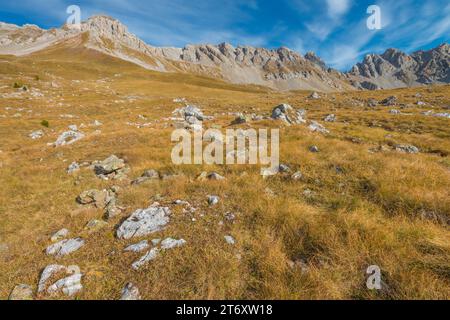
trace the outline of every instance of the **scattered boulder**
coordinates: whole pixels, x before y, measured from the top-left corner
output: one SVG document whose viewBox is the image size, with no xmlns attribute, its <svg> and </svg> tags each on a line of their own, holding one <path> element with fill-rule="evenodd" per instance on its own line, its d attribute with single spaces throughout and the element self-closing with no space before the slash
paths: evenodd
<svg viewBox="0 0 450 320">
<path fill-rule="evenodd" d="M 69 230 L 64 228 L 58 231 L 52 235 L 50 240 L 53 242 L 57 242 L 66 238 L 69 234 Z"/>
<path fill-rule="evenodd" d="M 401 114 L 401 111 L 400 111 L 396 109 L 392 109 L 388 112 L 393 115 L 397 115 Z"/>
<path fill-rule="evenodd" d="M 65 256 L 70 254 L 80 249 L 85 243 L 83 239 L 79 238 L 77 238 L 73 239 L 63 240 L 48 247 L 47 246 L 46 253 L 48 255 L 53 255 L 59 257 Z"/>
<path fill-rule="evenodd" d="M 80 166 L 77 162 L 73 162 L 68 166 L 67 171 L 68 172 L 66 173 L 71 174 L 80 170 Z"/>
<path fill-rule="evenodd" d="M 402 145 L 400 144 L 395 146 L 395 150 L 402 153 L 416 154 L 420 152 L 419 148 L 416 147 L 412 145 Z"/>
<path fill-rule="evenodd" d="M 221 199 L 217 196 L 211 195 L 209 196 L 208 197 L 208 203 L 210 206 L 214 206 L 218 204 L 220 200 Z"/>
<path fill-rule="evenodd" d="M 107 180 L 113 179 L 116 180 L 122 180 L 126 178 L 126 174 L 129 172 L 129 168 L 126 165 L 124 160 L 119 158 L 115 155 L 111 155 L 111 156 L 104 160 L 94 165 L 94 171 L 97 176 L 102 179 Z"/>
<path fill-rule="evenodd" d="M 241 114 L 239 115 L 234 119 L 236 120 L 233 120 L 231 124 L 233 125 L 237 125 L 247 123 L 248 121 L 247 117 L 245 115 Z"/>
<path fill-rule="evenodd" d="M 138 270 L 143 266 L 149 262 L 155 259 L 156 259 L 159 254 L 159 250 L 158 248 L 154 248 L 149 251 L 142 257 L 137 261 L 132 264 L 132 268 L 135 270 Z"/>
<path fill-rule="evenodd" d="M 187 242 L 183 239 L 178 240 L 171 238 L 167 238 L 161 242 L 161 247 L 163 250 L 167 250 L 172 249 L 178 247 L 184 246 Z"/>
<path fill-rule="evenodd" d="M 311 122 L 308 128 L 313 132 L 319 132 L 323 134 L 327 134 L 330 132 L 324 126 L 319 123 L 315 121 L 311 121 Z"/>
<path fill-rule="evenodd" d="M 10 294 L 8 299 L 11 300 L 19 301 L 32 300 L 34 299 L 33 292 L 32 288 L 28 285 L 24 284 L 20 284 L 16 286 L 15 286 L 11 293 Z"/>
<path fill-rule="evenodd" d="M 215 172 L 209 172 L 211 173 L 203 172 L 197 177 L 197 180 L 202 181 L 208 180 L 219 181 L 225 180 L 225 177 L 224 177 L 219 174 Z"/>
<path fill-rule="evenodd" d="M 44 136 L 44 132 L 41 130 L 36 130 L 38 131 L 34 131 L 29 134 L 29 136 L 32 140 L 36 140 L 40 139 Z"/>
<path fill-rule="evenodd" d="M 124 288 L 123 287 L 122 294 L 120 300 L 129 301 L 134 301 L 141 300 L 141 295 L 140 297 L 139 289 L 132 283 L 127 283 Z"/>
<path fill-rule="evenodd" d="M 281 173 L 286 173 L 290 172 L 290 169 L 288 165 L 284 164 L 280 164 L 279 166 L 279 170 L 277 170 Z"/>
<path fill-rule="evenodd" d="M 303 110 L 294 110 L 290 105 L 286 104 L 281 104 L 273 109 L 271 118 L 275 120 L 281 120 L 290 125 L 291 124 L 301 124 L 306 123 L 306 122 L 303 117 L 305 116 L 306 112 Z"/>
<path fill-rule="evenodd" d="M 303 176 L 303 174 L 299 171 L 295 173 L 291 176 L 292 180 L 297 181 L 301 180 Z"/>
<path fill-rule="evenodd" d="M 121 213 L 123 209 L 117 205 L 117 193 L 116 195 L 117 188 L 113 187 L 108 190 L 103 190 L 99 191 L 94 189 L 85 191 L 77 197 L 76 201 L 82 205 L 87 205 L 91 204 L 100 209 L 105 209 L 105 215 L 106 219 L 111 219 L 117 216 Z"/>
<path fill-rule="evenodd" d="M 144 240 L 136 244 L 131 245 L 124 249 L 124 251 L 129 252 L 139 252 L 143 251 L 149 247 L 149 244 L 147 240 Z"/>
<path fill-rule="evenodd" d="M 310 146 L 309 149 L 310 152 L 314 153 L 318 153 L 320 151 L 318 147 L 316 146 Z"/>
<path fill-rule="evenodd" d="M 381 101 L 380 104 L 386 106 L 393 106 L 397 105 L 398 99 L 397 101 L 397 97 L 393 96 L 391 96 Z"/>
<path fill-rule="evenodd" d="M 60 291 L 66 295 L 71 296 L 77 293 L 83 289 L 81 282 L 82 275 L 78 266 L 73 266 L 67 267 L 60 265 L 48 265 L 44 270 L 41 275 L 38 285 L 38 293 L 46 292 L 50 294 L 54 294 Z M 70 275 L 67 277 L 62 278 L 49 286 L 48 281 L 59 274 L 64 274 L 65 276 Z"/>
<path fill-rule="evenodd" d="M 261 169 L 261 174 L 263 177 L 265 179 L 272 176 L 277 175 L 279 172 L 280 168 L 278 165 L 277 167 L 265 168 Z"/>
<path fill-rule="evenodd" d="M 319 94 L 317 92 L 313 92 L 309 97 L 309 99 L 313 99 L 316 100 L 321 98 Z"/>
<path fill-rule="evenodd" d="M 324 119 L 325 122 L 335 122 L 336 120 L 336 116 L 335 114 L 331 114 L 327 116 Z"/>
<path fill-rule="evenodd" d="M 61 134 L 58 138 L 53 145 L 57 147 L 62 146 L 69 145 L 74 143 L 84 138 L 86 136 L 82 133 L 77 131 L 66 131 Z"/>
<path fill-rule="evenodd" d="M 158 172 L 154 170 L 146 170 L 142 175 L 142 176 L 132 181 L 132 185 L 138 185 L 150 180 L 159 180 L 160 178 L 160 176 Z"/>
<path fill-rule="evenodd" d="M 92 204 L 101 209 L 105 208 L 107 204 L 107 199 L 110 194 L 107 190 L 101 190 L 91 189 L 93 190 L 88 190 L 83 192 L 77 197 L 76 201 L 80 204 L 85 205 Z"/>
<path fill-rule="evenodd" d="M 128 219 L 123 222 L 116 232 L 117 238 L 122 239 L 129 239 L 134 237 L 138 237 L 145 236 L 152 233 L 157 232 L 161 230 L 169 223 L 170 219 L 169 217 L 171 213 L 170 209 L 167 207 L 161 207 L 156 204 L 146 209 L 139 209 L 132 214 Z"/>
<path fill-rule="evenodd" d="M 233 245 L 235 244 L 235 239 L 231 236 L 227 235 L 229 236 L 226 236 L 224 237 L 226 242 L 228 243 L 226 244 Z"/>
<path fill-rule="evenodd" d="M 372 98 L 370 98 L 369 100 L 368 98 L 367 104 L 369 107 L 374 108 L 378 106 L 378 101 Z"/>
<path fill-rule="evenodd" d="M 87 230 L 92 233 L 100 230 L 107 226 L 109 224 L 106 222 L 101 220 L 93 219 L 88 222 L 85 227 L 85 230 Z"/>
<path fill-rule="evenodd" d="M 77 273 L 64 278 L 59 280 L 50 286 L 48 287 L 47 292 L 50 294 L 57 294 L 57 293 L 62 291 L 66 296 L 72 296 L 81 291 L 83 287 L 81 283 L 82 275 L 81 273 Z"/>
</svg>

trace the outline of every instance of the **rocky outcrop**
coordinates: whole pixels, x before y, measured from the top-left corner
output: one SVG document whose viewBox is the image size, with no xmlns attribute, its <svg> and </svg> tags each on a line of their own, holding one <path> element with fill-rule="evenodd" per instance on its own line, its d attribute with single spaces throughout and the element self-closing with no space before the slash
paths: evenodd
<svg viewBox="0 0 450 320">
<path fill-rule="evenodd" d="M 428 84 L 441 83 L 450 83 L 450 48 L 449 44 L 445 43 L 438 47 L 428 51 L 418 51 L 409 55 L 397 49 L 389 49 L 384 53 L 380 55 L 374 54 L 367 55 L 363 61 L 354 66 L 348 74 L 354 85 L 362 89 L 374 90 L 375 89 L 387 89 L 416 86 Z"/>
</svg>

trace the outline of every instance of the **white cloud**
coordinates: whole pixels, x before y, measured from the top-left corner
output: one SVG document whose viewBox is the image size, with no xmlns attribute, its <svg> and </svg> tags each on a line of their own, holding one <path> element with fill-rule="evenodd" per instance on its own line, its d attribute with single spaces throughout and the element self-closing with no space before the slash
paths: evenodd
<svg viewBox="0 0 450 320">
<path fill-rule="evenodd" d="M 333 18 L 341 16 L 348 12 L 351 6 L 351 1 L 349 0 L 327 0 L 328 12 L 329 16 Z"/>
</svg>

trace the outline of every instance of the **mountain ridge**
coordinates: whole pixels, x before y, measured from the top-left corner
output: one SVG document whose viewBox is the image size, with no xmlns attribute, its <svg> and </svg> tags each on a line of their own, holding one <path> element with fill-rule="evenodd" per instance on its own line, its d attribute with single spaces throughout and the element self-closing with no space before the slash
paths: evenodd
<svg viewBox="0 0 450 320">
<path fill-rule="evenodd" d="M 348 72 L 344 73 L 328 67 L 324 61 L 313 52 L 309 52 L 303 55 L 286 47 L 275 49 L 258 48 L 250 46 L 239 46 L 235 47 L 228 43 L 195 45 L 189 44 L 182 48 L 170 47 L 156 47 L 148 44 L 135 35 L 129 32 L 127 27 L 118 20 L 104 15 L 99 15 L 82 22 L 79 28 L 65 25 L 58 29 L 45 30 L 33 25 L 25 25 L 21 27 L 12 24 L 0 23 L 0 54 L 27 55 L 83 34 L 87 35 L 84 45 L 88 48 L 134 63 L 144 68 L 161 72 L 181 72 L 198 74 L 221 79 L 236 84 L 253 84 L 266 86 L 279 90 L 299 90 L 340 91 L 356 89 L 382 89 L 415 86 L 433 83 L 450 83 L 449 66 L 450 57 L 448 44 L 443 44 L 437 48 L 427 51 L 418 51 L 410 55 L 396 49 L 388 49 L 382 54 L 371 54 L 366 56 L 362 62 L 358 63 Z"/>
</svg>

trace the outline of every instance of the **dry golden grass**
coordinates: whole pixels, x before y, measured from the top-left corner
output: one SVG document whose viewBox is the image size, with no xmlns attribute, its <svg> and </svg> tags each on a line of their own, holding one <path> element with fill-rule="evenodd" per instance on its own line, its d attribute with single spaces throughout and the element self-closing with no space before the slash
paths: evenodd
<svg viewBox="0 0 450 320">
<path fill-rule="evenodd" d="M 16 284 L 25 283 L 36 287 L 41 272 L 46 265 L 56 262 L 65 265 L 78 264 L 84 274 L 84 289 L 76 299 L 117 299 L 124 284 L 130 281 L 136 283 L 145 299 L 450 299 L 450 237 L 448 226 L 450 215 L 450 128 L 448 119 L 423 116 L 419 113 L 433 108 L 437 113 L 450 104 L 450 86 L 371 92 L 353 92 L 330 94 L 317 101 L 307 100 L 308 92 L 281 93 L 258 87 L 233 85 L 201 77 L 151 72 L 89 50 L 77 50 L 74 43 L 74 49 L 59 48 L 22 58 L 0 57 L 0 93 L 19 92 L 11 86 L 17 81 L 42 91 L 44 98 L 31 98 L 28 92 L 21 98 L 4 98 L 0 100 L 0 251 L 0 298 L 5 299 Z M 308 110 L 308 118 L 321 121 L 324 115 L 335 112 L 339 122 L 326 124 L 332 133 L 327 136 L 309 132 L 305 126 L 283 127 L 281 131 L 281 161 L 304 173 L 304 179 L 296 182 L 279 177 L 263 180 L 256 166 L 174 166 L 171 162 L 170 121 L 163 121 L 178 105 L 172 99 L 184 96 L 191 103 L 198 104 L 207 115 L 216 115 L 215 125 L 228 126 L 234 118 L 221 113 L 245 111 L 268 115 L 273 107 L 283 102 Z M 112 154 L 125 158 L 132 170 L 130 177 L 138 177 L 146 169 L 152 168 L 164 172 L 184 172 L 185 178 L 175 181 L 159 181 L 131 187 L 128 182 L 116 183 L 122 187 L 118 199 L 128 210 L 98 233 L 89 234 L 83 229 L 89 220 L 102 217 L 102 210 L 77 206 L 75 199 L 80 192 L 93 188 L 108 188 L 113 182 L 99 181 L 88 168 L 69 176 L 65 170 L 71 162 L 101 160 Z M 142 255 L 123 253 L 123 247 L 141 240 L 120 241 L 114 238 L 114 231 L 118 223 L 136 209 L 147 207 L 155 199 L 166 205 L 177 199 L 184 199 L 195 205 L 204 216 L 195 215 L 197 222 L 176 208 L 167 230 L 145 239 L 170 237 L 187 239 L 188 245 L 167 252 L 137 273 L 129 266 Z M 63 227 L 86 239 L 86 245 L 76 253 L 61 259 L 46 256 L 44 250 L 49 244 L 50 235 Z M 55 148 L 47 145 L 71 124 L 90 124 L 95 120 L 102 121 L 101 134 L 95 134 L 93 126 L 83 129 L 88 137 L 70 146 Z M 389 107 L 369 108 L 356 104 L 369 98 L 380 100 L 394 94 L 408 107 L 403 112 L 411 115 L 389 115 Z M 379 265 L 383 271 L 383 280 L 391 290 L 379 292 L 367 291 L 365 271 L 369 265 Z M 408 142 L 421 148 L 421 154 L 410 155 L 389 151 L 370 153 L 368 149 Z M 199 182 L 194 177 L 204 170 L 215 170 L 227 177 L 225 182 Z M 209 193 L 221 196 L 221 203 L 212 209 L 207 206 L 206 197 Z M 145 115 L 152 124 L 149 128 L 138 129 L 125 123 L 144 123 L 137 115 Z M 38 128 L 46 133 L 42 140 L 31 140 L 27 135 Z M 219 224 L 230 210 L 237 215 L 236 223 Z M 279 123 L 265 121 L 249 125 L 253 127 L 278 127 Z M 309 271 L 290 267 L 290 262 L 302 260 Z M 225 245 L 224 236 L 230 234 L 236 239 L 236 246 Z M 418 91 L 428 107 L 416 106 Z M 317 144 L 321 153 L 310 153 L 307 148 Z M 49 129 L 39 125 L 43 119 L 49 121 Z M 75 115 L 74 119 L 60 118 L 66 114 Z M 306 189 L 313 191 L 310 196 L 303 195 Z M 58 89 L 51 86 L 52 81 L 58 84 Z M 267 194 L 268 187 L 275 195 Z"/>
</svg>

